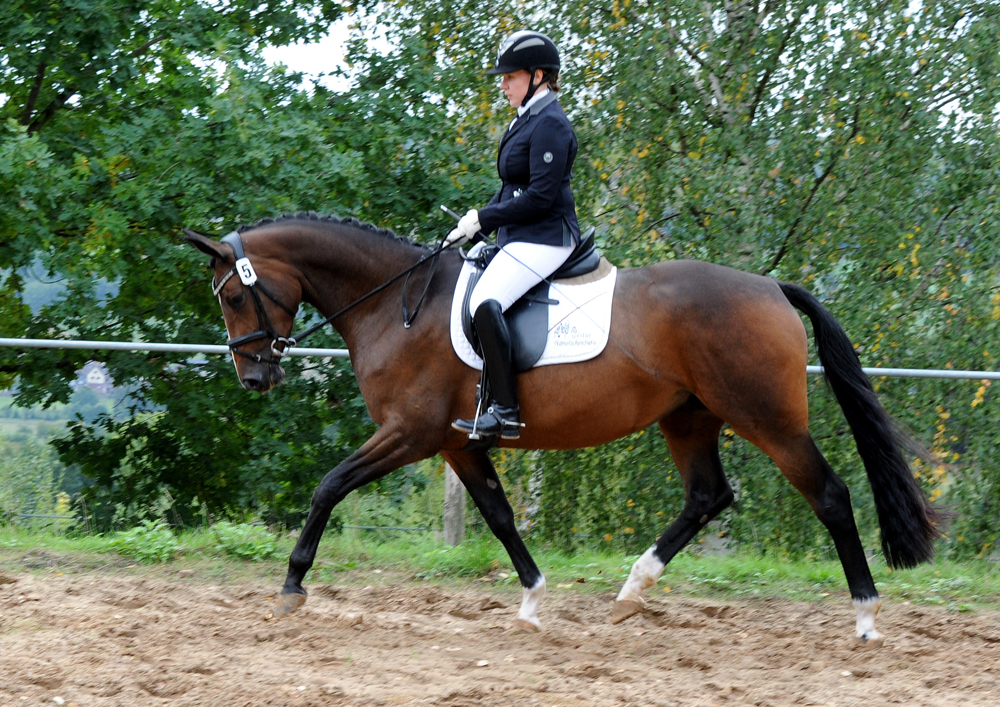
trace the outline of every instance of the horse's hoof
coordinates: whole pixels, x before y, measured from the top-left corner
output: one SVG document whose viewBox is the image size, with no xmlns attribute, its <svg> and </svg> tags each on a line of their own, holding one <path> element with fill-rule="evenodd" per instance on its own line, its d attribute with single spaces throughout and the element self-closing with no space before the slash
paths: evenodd
<svg viewBox="0 0 1000 707">
<path fill-rule="evenodd" d="M 612 601 L 612 624 L 618 624 L 631 617 L 644 611 L 645 607 L 644 603 L 628 600 Z"/>
<path fill-rule="evenodd" d="M 292 613 L 305 604 L 307 597 L 305 594 L 295 593 L 282 593 L 276 598 L 276 602 L 273 611 L 273 617 L 277 619 L 282 618 Z"/>
<path fill-rule="evenodd" d="M 880 634 L 876 632 L 855 637 L 856 645 L 861 648 L 868 649 L 878 649 L 884 644 L 885 638 Z"/>
<path fill-rule="evenodd" d="M 538 633 L 540 630 L 540 626 L 520 618 L 516 618 L 513 623 L 512 628 L 516 631 L 522 631 L 530 633 Z"/>
</svg>

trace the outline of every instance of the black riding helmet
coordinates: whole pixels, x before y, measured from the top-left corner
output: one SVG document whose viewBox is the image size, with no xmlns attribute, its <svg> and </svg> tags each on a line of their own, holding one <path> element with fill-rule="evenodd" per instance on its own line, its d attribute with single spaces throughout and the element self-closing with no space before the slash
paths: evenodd
<svg viewBox="0 0 1000 707">
<path fill-rule="evenodd" d="M 514 72 L 522 69 L 528 70 L 531 75 L 528 92 L 523 100 L 522 105 L 532 97 L 538 87 L 534 82 L 535 69 L 542 69 L 544 73 L 541 83 L 547 82 L 553 72 L 558 72 L 560 65 L 559 52 L 554 42 L 544 34 L 529 30 L 522 30 L 509 35 L 500 45 L 494 67 L 485 71 L 489 75 L 495 75 Z"/>
</svg>

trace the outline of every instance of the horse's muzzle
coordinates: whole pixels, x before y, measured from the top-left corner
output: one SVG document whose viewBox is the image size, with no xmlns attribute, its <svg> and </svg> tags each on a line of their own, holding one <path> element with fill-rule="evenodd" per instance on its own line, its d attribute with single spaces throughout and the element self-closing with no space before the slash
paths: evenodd
<svg viewBox="0 0 1000 707">
<path fill-rule="evenodd" d="M 254 366 L 252 370 L 249 370 L 241 376 L 241 382 L 244 388 L 248 390 L 260 393 L 264 393 L 281 383 L 285 375 L 284 369 L 277 365 L 266 364 L 258 367 Z"/>
</svg>

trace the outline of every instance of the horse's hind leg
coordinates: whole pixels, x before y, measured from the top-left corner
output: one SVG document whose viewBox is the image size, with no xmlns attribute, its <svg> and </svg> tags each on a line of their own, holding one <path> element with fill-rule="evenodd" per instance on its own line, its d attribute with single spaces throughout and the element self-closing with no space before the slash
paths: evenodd
<svg viewBox="0 0 1000 707">
<path fill-rule="evenodd" d="M 670 525 L 657 541 L 634 565 L 613 606 L 612 623 L 618 623 L 643 610 L 646 605 L 641 593 L 653 585 L 662 573 L 667 563 L 712 519 L 733 501 L 733 492 L 725 477 L 719 456 L 718 441 L 723 421 L 706 409 L 696 397 L 692 396 L 683 406 L 661 419 L 660 426 L 670 448 L 673 459 L 680 471 L 684 485 L 686 501 L 680 516 Z"/>
<path fill-rule="evenodd" d="M 875 628 L 875 618 L 881 604 L 867 561 L 855 522 L 848 488 L 827 462 L 806 430 L 796 435 L 771 441 L 751 440 L 773 459 L 790 482 L 806 499 L 831 536 L 842 564 L 856 612 L 856 639 L 862 645 L 877 646 L 882 644 L 883 638 Z"/>
<path fill-rule="evenodd" d="M 545 580 L 517 531 L 514 521 L 514 513 L 506 497 L 495 469 L 486 451 L 442 451 L 442 455 L 451 466 L 462 481 L 490 529 L 505 547 L 522 584 L 522 602 L 515 624 L 519 628 L 536 631 L 541 627 L 537 614 L 538 606 L 545 592 Z"/>
</svg>

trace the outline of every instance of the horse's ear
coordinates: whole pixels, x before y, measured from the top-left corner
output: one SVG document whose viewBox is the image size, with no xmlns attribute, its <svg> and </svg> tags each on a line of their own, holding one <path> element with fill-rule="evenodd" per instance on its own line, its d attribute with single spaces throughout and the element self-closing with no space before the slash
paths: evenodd
<svg viewBox="0 0 1000 707">
<path fill-rule="evenodd" d="M 189 229 L 183 229 L 187 242 L 205 254 L 223 261 L 233 261 L 235 254 L 232 246 L 220 242 L 205 236 Z"/>
</svg>

